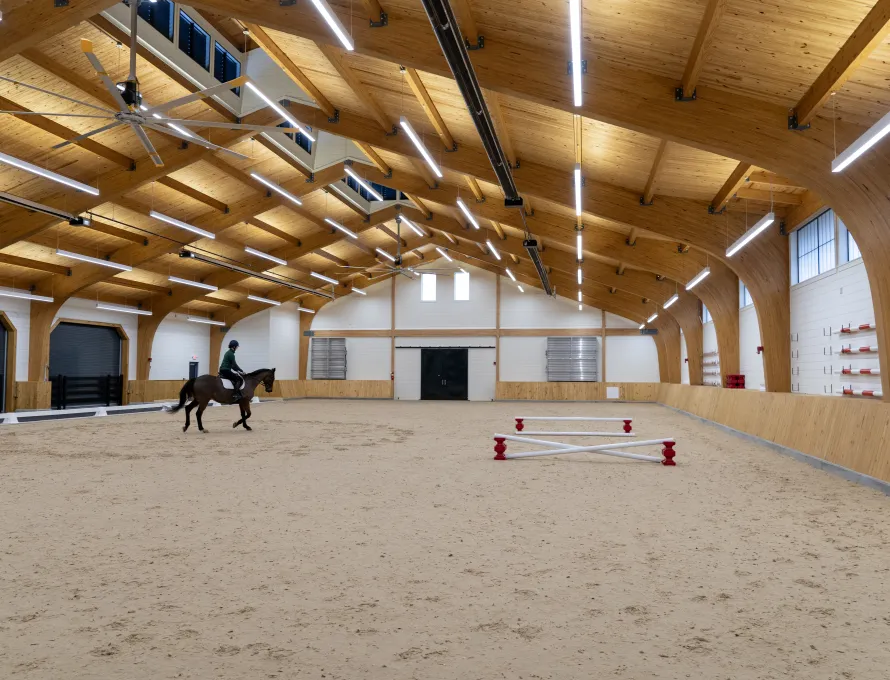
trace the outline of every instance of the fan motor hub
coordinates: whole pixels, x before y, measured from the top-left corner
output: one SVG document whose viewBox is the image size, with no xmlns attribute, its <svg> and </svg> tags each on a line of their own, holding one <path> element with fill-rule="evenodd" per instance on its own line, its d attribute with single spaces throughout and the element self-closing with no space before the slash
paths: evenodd
<svg viewBox="0 0 890 680">
<path fill-rule="evenodd" d="M 142 102 L 142 96 L 139 90 L 138 82 L 134 80 L 129 80 L 118 83 L 118 88 L 120 91 L 121 96 L 125 103 L 132 108 L 138 109 Z M 122 90 L 120 86 L 123 86 Z"/>
</svg>

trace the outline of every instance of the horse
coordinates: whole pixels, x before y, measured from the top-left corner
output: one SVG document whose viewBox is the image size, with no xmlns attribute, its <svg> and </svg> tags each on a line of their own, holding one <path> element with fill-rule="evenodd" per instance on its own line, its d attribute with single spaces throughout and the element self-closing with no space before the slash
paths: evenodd
<svg viewBox="0 0 890 680">
<path fill-rule="evenodd" d="M 168 409 L 170 413 L 176 413 L 184 406 L 187 399 L 193 399 L 186 407 L 186 419 L 183 432 L 187 431 L 190 425 L 190 413 L 197 406 L 196 418 L 199 429 L 203 434 L 209 432 L 202 425 L 202 415 L 211 398 L 221 404 L 234 404 L 233 398 L 234 390 L 224 388 L 221 377 L 207 374 L 187 381 L 181 390 L 179 404 Z M 232 425 L 235 429 L 239 424 L 249 431 L 253 429 L 248 426 L 247 421 L 251 416 L 250 401 L 257 386 L 262 382 L 267 393 L 272 393 L 275 376 L 275 368 L 269 369 L 264 368 L 248 373 L 243 374 L 244 382 L 242 389 L 242 398 L 237 402 L 240 406 L 241 418 Z"/>
</svg>

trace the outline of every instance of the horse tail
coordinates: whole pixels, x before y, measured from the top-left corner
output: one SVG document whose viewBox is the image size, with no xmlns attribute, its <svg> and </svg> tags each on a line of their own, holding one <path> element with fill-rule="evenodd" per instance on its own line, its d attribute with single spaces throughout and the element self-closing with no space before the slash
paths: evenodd
<svg viewBox="0 0 890 680">
<path fill-rule="evenodd" d="M 180 391 L 180 400 L 177 406 L 170 407 L 169 412 L 174 413 L 178 412 L 185 404 L 186 400 L 194 397 L 194 387 L 195 379 L 189 379 Z"/>
</svg>

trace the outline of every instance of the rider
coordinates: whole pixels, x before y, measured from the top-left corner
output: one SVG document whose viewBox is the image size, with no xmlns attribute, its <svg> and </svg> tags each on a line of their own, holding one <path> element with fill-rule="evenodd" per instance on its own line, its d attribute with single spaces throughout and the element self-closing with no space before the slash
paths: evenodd
<svg viewBox="0 0 890 680">
<path fill-rule="evenodd" d="M 235 353 L 239 345 L 238 341 L 233 339 L 229 342 L 228 349 L 224 355 L 219 371 L 219 376 L 228 379 L 232 382 L 234 390 L 233 395 L 233 401 L 236 402 L 242 398 L 241 388 L 243 384 L 243 380 L 241 374 L 243 371 L 238 365 L 235 358 Z"/>
</svg>

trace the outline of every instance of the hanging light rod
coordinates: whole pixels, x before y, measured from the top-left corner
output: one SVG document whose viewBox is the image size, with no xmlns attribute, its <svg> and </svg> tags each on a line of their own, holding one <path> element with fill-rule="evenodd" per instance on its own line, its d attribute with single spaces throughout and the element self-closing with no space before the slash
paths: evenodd
<svg viewBox="0 0 890 680">
<path fill-rule="evenodd" d="M 94 257 L 83 255 L 65 250 L 57 249 L 56 252 L 57 255 L 90 263 L 115 269 L 122 271 L 132 271 L 132 267 L 119 263 Z"/>
<path fill-rule="evenodd" d="M 691 280 L 687 283 L 686 288 L 687 292 L 691 290 L 702 281 L 709 276 L 711 272 L 709 266 L 707 266 L 702 270 Z"/>
<path fill-rule="evenodd" d="M 679 300 L 679 296 L 676 292 L 664 303 L 663 308 L 666 309 L 670 308 L 674 304 Z"/>
<path fill-rule="evenodd" d="M 313 310 L 308 308 L 301 307 L 297 307 L 298 311 L 301 312 L 313 314 L 317 313 Z"/>
<path fill-rule="evenodd" d="M 572 61 L 571 65 L 573 93 L 573 102 L 575 107 L 581 107 L 583 100 L 582 79 L 583 63 L 581 57 L 581 0 L 570 0 L 569 4 L 570 12 L 570 34 Z"/>
<path fill-rule="evenodd" d="M 34 294 L 28 291 L 12 288 L 0 288 L 0 297 L 6 297 L 23 299 L 32 301 L 47 302 L 53 302 L 55 298 L 51 297 Z"/>
<path fill-rule="evenodd" d="M 350 237 L 355 239 L 359 238 L 357 234 L 341 224 L 329 218 L 325 218 L 325 222 L 335 228 L 346 234 Z"/>
<path fill-rule="evenodd" d="M 456 202 L 460 210 L 475 229 L 479 230 L 480 226 L 474 216 L 470 212 L 467 207 L 462 200 L 463 199 L 458 198 Z"/>
<path fill-rule="evenodd" d="M 209 318 L 188 316 L 187 320 L 191 322 L 200 323 L 209 325 L 220 326 L 225 326 L 225 321 L 220 321 L 214 320 Z"/>
<path fill-rule="evenodd" d="M 654 313 L 654 314 L 649 317 L 648 316 L 647 323 L 651 323 L 656 319 L 658 318 L 658 313 Z"/>
<path fill-rule="evenodd" d="M 244 250 L 248 253 L 256 256 L 276 263 L 280 265 L 285 266 L 288 264 L 287 260 L 272 255 L 267 253 L 262 252 L 250 247 L 245 247 Z"/>
<path fill-rule="evenodd" d="M 302 201 L 297 197 L 281 187 L 262 176 L 254 172 L 250 172 L 250 176 L 271 190 L 283 197 L 299 206 L 302 206 Z"/>
<path fill-rule="evenodd" d="M 98 189 L 67 177 L 4 153 L 0 153 L 0 162 L 39 176 L 65 185 L 71 188 L 96 196 L 100 193 Z"/>
<path fill-rule="evenodd" d="M 334 285 L 338 285 L 340 283 L 337 280 L 319 273 L 312 271 L 309 274 L 313 277 L 325 281 Z"/>
<path fill-rule="evenodd" d="M 179 252 L 180 257 L 193 259 L 210 264 L 254 278 L 277 284 L 295 290 L 299 290 L 310 294 L 329 299 L 334 299 L 333 295 L 275 276 L 254 271 L 248 268 L 217 259 L 192 250 L 184 249 Z"/>
<path fill-rule="evenodd" d="M 405 116 L 400 116 L 400 125 L 405 131 L 414 145 L 420 153 L 437 178 L 442 179 L 443 175 L 441 171 L 426 148 L 422 141 L 418 136 Z"/>
<path fill-rule="evenodd" d="M 151 316 L 152 312 L 148 310 L 144 310 L 134 307 L 110 303 L 102 303 L 100 302 L 96 304 L 96 308 L 101 310 L 112 311 L 127 313 L 146 316 Z"/>
<path fill-rule="evenodd" d="M 252 294 L 248 294 L 247 298 L 254 301 L 275 306 L 280 306 L 282 303 L 278 301 L 263 297 L 254 295 Z"/>
<path fill-rule="evenodd" d="M 345 166 L 344 169 L 346 174 L 356 181 L 362 188 L 377 200 L 381 201 L 384 200 L 383 196 L 369 183 L 358 175 L 350 166 Z"/>
<path fill-rule="evenodd" d="M 875 145 L 890 132 L 890 113 L 888 113 L 864 133 L 851 145 L 832 161 L 832 173 L 840 173 Z"/>
<path fill-rule="evenodd" d="M 436 246 L 435 250 L 442 256 L 446 258 L 449 262 L 453 262 L 453 260 L 448 254 L 448 253 L 441 248 Z"/>
<path fill-rule="evenodd" d="M 0 192 L 0 201 L 32 211 L 37 212 L 58 218 L 59 220 L 66 221 L 73 226 L 90 226 L 90 218 L 76 215 L 63 211 L 23 198 L 15 196 L 6 192 Z"/>
<path fill-rule="evenodd" d="M 499 253 L 493 245 L 489 239 L 487 239 L 486 244 L 494 257 L 499 261 L 502 259 Z"/>
<path fill-rule="evenodd" d="M 754 225 L 749 229 L 731 246 L 726 251 L 726 256 L 731 257 L 743 248 L 757 236 L 775 222 L 775 214 L 771 212 L 764 216 Z"/>
<path fill-rule="evenodd" d="M 367 292 L 364 291 L 360 289 L 353 287 L 350 291 L 359 294 L 363 296 L 367 296 Z"/>
<path fill-rule="evenodd" d="M 202 282 L 186 279 L 175 276 L 168 276 L 168 281 L 210 291 L 218 291 L 218 287 L 210 284 L 206 284 Z"/>
<path fill-rule="evenodd" d="M 386 251 L 381 248 L 378 247 L 374 249 L 377 253 L 383 256 L 392 262 L 396 262 L 396 258 L 392 255 Z"/>
<path fill-rule="evenodd" d="M 246 83 L 246 87 L 259 97 L 264 103 L 275 111 L 280 117 L 285 119 L 291 126 L 299 130 L 301 134 L 312 142 L 316 141 L 314 137 L 309 132 L 307 127 L 299 123 L 290 115 L 277 103 L 272 100 L 266 95 L 252 82 L 249 79 Z"/>
<path fill-rule="evenodd" d="M 150 210 L 149 216 L 158 220 L 210 239 L 214 239 L 216 238 L 215 234 L 211 232 L 192 225 L 177 219 L 158 212 L 154 210 Z"/>
<path fill-rule="evenodd" d="M 508 275 L 511 279 L 511 280 L 515 282 L 517 281 L 514 275 L 510 269 L 511 268 L 506 268 L 505 270 Z"/>
<path fill-rule="evenodd" d="M 354 51 L 354 45 L 349 34 L 326 0 L 310 0 L 316 9 L 335 34 L 343 46 L 348 51 Z"/>
</svg>

